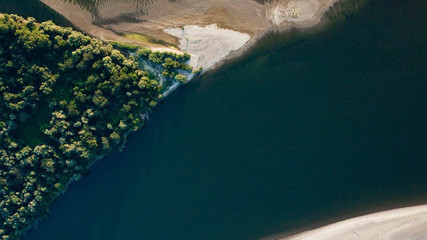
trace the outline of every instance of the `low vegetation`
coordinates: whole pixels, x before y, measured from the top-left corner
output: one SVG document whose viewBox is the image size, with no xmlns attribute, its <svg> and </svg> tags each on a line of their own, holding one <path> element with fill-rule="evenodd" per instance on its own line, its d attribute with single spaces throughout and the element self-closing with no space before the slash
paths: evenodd
<svg viewBox="0 0 427 240">
<path fill-rule="evenodd" d="M 188 80 L 188 76 L 197 75 L 202 71 L 202 68 L 195 70 L 188 63 L 191 57 L 188 53 L 180 54 L 172 52 L 165 52 L 155 51 L 132 44 L 112 42 L 112 46 L 117 49 L 123 51 L 132 59 L 139 63 L 140 68 L 144 69 L 152 73 L 156 72 L 160 80 L 162 86 L 161 93 L 166 92 L 174 83 L 186 83 Z"/>
<path fill-rule="evenodd" d="M 138 55 L 137 61 L 142 59 L 147 61 L 151 64 L 161 66 L 161 72 L 163 77 L 176 80 L 183 83 L 187 81 L 186 77 L 182 74 L 180 74 L 180 71 L 185 72 L 190 72 L 194 69 L 186 63 L 190 60 L 190 55 L 186 53 L 182 55 L 170 52 L 166 52 L 152 51 L 148 49 L 142 49 L 136 52 L 137 57 Z"/>
</svg>

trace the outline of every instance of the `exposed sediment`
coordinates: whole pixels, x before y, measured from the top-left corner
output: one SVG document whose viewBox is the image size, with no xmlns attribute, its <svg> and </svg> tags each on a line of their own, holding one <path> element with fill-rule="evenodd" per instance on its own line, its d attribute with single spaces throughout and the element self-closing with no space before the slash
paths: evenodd
<svg viewBox="0 0 427 240">
<path fill-rule="evenodd" d="M 229 52 L 234 51 L 242 47 L 250 39 L 250 35 L 227 29 L 218 28 L 216 24 L 201 27 L 196 25 L 189 25 L 182 28 L 175 28 L 165 29 L 164 31 L 180 39 L 179 48 L 184 51 L 187 52 L 193 56 L 189 64 L 195 68 L 201 67 L 208 69 L 219 62 L 228 55 Z"/>
<path fill-rule="evenodd" d="M 417 206 L 397 209 L 371 214 L 346 220 L 323 227 L 282 239 L 280 240 L 367 240 L 418 240 L 427 239 L 427 205 Z"/>
<path fill-rule="evenodd" d="M 265 1 L 243 0 L 224 1 L 216 0 L 183 0 L 179 1 L 161 0 L 112 0 L 90 1 L 68 0 L 40 0 L 55 10 L 60 13 L 82 30 L 91 35 L 106 41 L 114 41 L 137 44 L 157 50 L 179 50 L 188 51 L 192 56 L 192 62 L 193 66 L 207 69 L 220 63 L 230 53 L 248 44 L 254 43 L 250 39 L 258 37 L 271 29 L 286 29 L 292 27 L 306 28 L 311 27 L 319 23 L 323 15 L 337 0 L 275 0 Z M 184 29 L 184 34 L 180 33 L 180 29 Z"/>
</svg>

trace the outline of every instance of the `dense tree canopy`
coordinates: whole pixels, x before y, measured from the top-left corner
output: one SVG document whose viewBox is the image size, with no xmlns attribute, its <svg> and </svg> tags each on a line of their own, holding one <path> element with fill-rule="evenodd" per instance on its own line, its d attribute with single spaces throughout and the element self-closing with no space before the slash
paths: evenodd
<svg viewBox="0 0 427 240">
<path fill-rule="evenodd" d="M 126 134 L 139 128 L 143 125 L 146 113 L 157 104 L 160 97 L 160 83 L 147 72 L 139 69 L 138 63 L 125 57 L 122 53 L 109 45 L 68 28 L 59 27 L 50 22 L 38 23 L 32 18 L 24 19 L 15 15 L 1 15 L 0 20 L 0 239 L 18 239 L 41 216 L 45 215 L 48 208 L 59 192 L 63 191 L 71 179 L 77 179 L 88 165 L 98 157 L 107 154 L 114 146 L 123 143 Z M 179 81 L 183 81 L 183 76 L 176 75 Z"/>
</svg>

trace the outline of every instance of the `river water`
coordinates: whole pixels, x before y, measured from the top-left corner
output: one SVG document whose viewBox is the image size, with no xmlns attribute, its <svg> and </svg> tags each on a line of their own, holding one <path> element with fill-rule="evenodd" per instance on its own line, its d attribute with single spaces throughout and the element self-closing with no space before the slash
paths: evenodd
<svg viewBox="0 0 427 240">
<path fill-rule="evenodd" d="M 427 202 L 427 24 L 425 17 L 427 2 L 420 0 L 373 0 L 357 13 L 323 31 L 313 33 L 269 34 L 244 56 L 178 89 L 158 106 L 144 129 L 130 136 L 126 149 L 122 152 L 115 152 L 92 166 L 88 175 L 72 185 L 53 205 L 49 216 L 40 223 L 37 229 L 30 232 L 25 240 L 60 240 L 197 239 L 257 239 L 277 234 L 294 232 L 345 218 L 379 210 Z"/>
</svg>

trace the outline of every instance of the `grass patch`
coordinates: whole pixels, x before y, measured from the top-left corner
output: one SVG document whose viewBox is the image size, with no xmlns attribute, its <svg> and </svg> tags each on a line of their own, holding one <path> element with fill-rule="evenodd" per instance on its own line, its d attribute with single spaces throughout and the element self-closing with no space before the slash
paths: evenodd
<svg viewBox="0 0 427 240">
<path fill-rule="evenodd" d="M 147 43 L 158 44 L 163 45 L 168 47 L 172 47 L 176 48 L 176 46 L 175 45 L 165 41 L 158 39 L 153 38 L 147 35 L 138 33 L 119 33 L 119 35 L 127 38 L 131 40 L 136 41 L 142 43 Z"/>
</svg>

